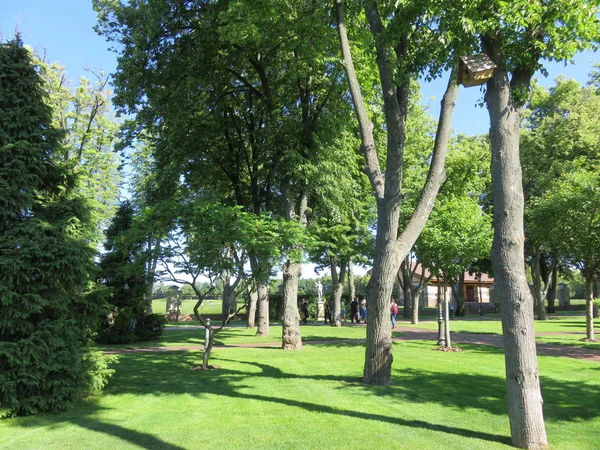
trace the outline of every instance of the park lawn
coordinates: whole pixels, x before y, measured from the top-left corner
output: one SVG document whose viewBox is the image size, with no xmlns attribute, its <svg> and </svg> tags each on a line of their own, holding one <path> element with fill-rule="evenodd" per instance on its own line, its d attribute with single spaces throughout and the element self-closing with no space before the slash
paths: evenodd
<svg viewBox="0 0 600 450">
<path fill-rule="evenodd" d="M 452 332 L 461 333 L 492 334 L 502 334 L 501 322 L 499 318 L 489 318 L 485 316 L 482 318 L 456 318 L 451 321 L 450 326 Z M 534 327 L 536 332 L 579 332 L 585 335 L 585 316 L 579 316 L 557 317 L 549 316 L 547 321 L 534 320 Z M 431 330 L 437 330 L 437 320 L 433 319 L 421 320 L 418 325 L 411 325 L 410 322 L 400 321 L 398 325 L 415 328 L 419 328 Z M 600 327 L 600 319 L 595 319 L 594 323 L 595 327 Z"/>
<path fill-rule="evenodd" d="M 307 345 L 302 352 L 287 352 L 272 348 L 215 348 L 211 362 L 219 369 L 207 371 L 190 370 L 201 362 L 202 352 L 132 353 L 120 355 L 115 374 L 103 393 L 80 403 L 73 410 L 58 414 L 4 420 L 0 421 L 0 449 L 146 449 L 253 448 L 284 449 L 510 449 L 502 351 L 491 347 L 463 345 L 465 353 L 445 353 L 432 351 L 432 343 L 413 341 L 394 345 L 395 358 L 392 385 L 388 387 L 365 386 L 360 382 L 364 360 L 364 346 L 356 343 Z M 600 425 L 600 414 L 598 364 L 564 358 L 541 356 L 539 360 L 548 435 L 553 449 L 597 449 L 597 430 Z M 239 333 L 245 338 L 243 330 L 233 329 L 232 334 Z"/>
<path fill-rule="evenodd" d="M 98 346 L 105 350 L 144 348 L 176 347 L 181 346 L 203 346 L 205 341 L 205 330 L 197 322 L 191 325 L 187 323 L 173 328 L 169 323 L 169 328 L 164 331 L 162 336 L 156 340 L 139 342 L 121 345 L 117 344 Z M 244 326 L 240 325 L 225 328 L 215 336 L 215 345 L 232 345 L 273 343 L 275 347 L 279 347 L 281 342 L 281 328 L 279 324 L 271 324 L 269 336 L 256 336 L 256 329 L 248 329 Z M 344 326 L 337 328 L 309 322 L 309 324 L 301 326 L 301 334 L 303 341 L 325 341 L 345 339 L 350 340 L 364 340 L 366 336 L 366 326 Z M 394 332 L 395 337 L 401 336 L 401 332 Z"/>
<path fill-rule="evenodd" d="M 145 348 L 177 347 L 184 346 L 194 346 L 203 347 L 205 342 L 205 331 L 203 327 L 197 323 L 192 326 L 182 326 L 175 329 L 168 329 L 163 331 L 163 335 L 157 340 L 144 341 L 127 344 L 103 345 L 98 348 L 105 350 Z M 260 344 L 276 342 L 281 339 L 279 327 L 272 327 L 270 336 L 256 336 L 256 329 L 252 330 L 246 328 L 238 327 L 236 328 L 225 328 L 215 336 L 215 345 L 228 344 L 242 344 L 250 342 Z"/>
<path fill-rule="evenodd" d="M 579 340 L 586 337 L 585 331 L 582 333 L 575 334 L 569 335 L 552 335 L 536 336 L 536 341 L 541 343 L 557 345 L 562 345 L 574 347 L 587 349 L 596 350 L 600 352 L 600 342 L 582 342 Z M 600 333 L 596 332 L 596 336 L 600 338 Z"/>
<path fill-rule="evenodd" d="M 200 308 L 201 313 L 210 315 L 221 314 L 222 310 L 222 300 L 204 300 Z M 166 299 L 157 299 L 152 301 L 153 312 L 159 314 L 165 314 L 166 310 Z M 197 302 L 196 300 L 182 300 L 181 305 L 181 314 L 193 314 L 193 309 Z M 238 307 L 242 306 L 244 302 L 239 302 Z"/>
</svg>

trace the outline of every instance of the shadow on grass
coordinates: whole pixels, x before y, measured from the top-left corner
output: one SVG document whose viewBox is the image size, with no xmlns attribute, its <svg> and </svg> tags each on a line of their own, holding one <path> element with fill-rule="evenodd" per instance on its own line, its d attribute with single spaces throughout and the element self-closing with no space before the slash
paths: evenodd
<svg viewBox="0 0 600 450">
<path fill-rule="evenodd" d="M 97 401 L 91 400 L 81 404 L 74 410 L 67 411 L 60 414 L 41 414 L 37 416 L 25 417 L 6 420 L 19 420 L 18 425 L 27 428 L 42 426 L 53 428 L 65 422 L 71 423 L 80 427 L 94 432 L 116 437 L 144 449 L 153 450 L 157 449 L 166 450 L 185 450 L 185 448 L 166 442 L 152 434 L 129 429 L 112 423 L 107 423 L 91 417 L 104 409 L 98 405 Z"/>
<path fill-rule="evenodd" d="M 221 366 L 218 370 L 202 371 L 190 371 L 201 362 L 202 353 L 174 352 L 165 353 L 134 353 L 121 356 L 121 363 L 115 367 L 117 372 L 106 389 L 106 395 L 167 395 L 218 396 L 278 404 L 305 410 L 386 423 L 509 445 L 510 437 L 476 430 L 364 411 L 364 404 L 353 408 L 342 408 L 314 402 L 257 393 L 256 388 L 247 384 L 250 378 L 261 378 L 279 383 L 294 379 L 303 380 L 338 382 L 340 390 L 352 387 L 373 395 L 392 397 L 394 401 L 441 405 L 445 407 L 484 411 L 501 416 L 507 416 L 505 381 L 503 377 L 470 373 L 453 373 L 448 371 L 424 370 L 410 367 L 394 368 L 392 385 L 385 387 L 363 385 L 359 377 L 331 374 L 289 373 L 273 364 L 224 358 L 215 355 L 210 362 Z M 573 382 L 541 376 L 545 408 L 545 418 L 551 421 L 576 421 L 593 419 L 600 416 L 600 404 L 598 400 L 598 387 L 584 382 Z M 75 412 L 55 416 L 45 416 L 45 420 L 58 424 L 66 420 L 84 428 L 118 437 L 143 448 L 180 449 L 152 435 L 111 424 L 89 417 L 97 410 L 90 401 Z M 460 345 L 473 353 L 501 355 L 502 349 L 475 345 Z"/>
</svg>

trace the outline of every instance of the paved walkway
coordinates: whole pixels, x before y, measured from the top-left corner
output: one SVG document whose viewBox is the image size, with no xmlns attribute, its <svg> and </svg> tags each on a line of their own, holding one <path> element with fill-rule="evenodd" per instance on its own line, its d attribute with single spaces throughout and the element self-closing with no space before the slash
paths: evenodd
<svg viewBox="0 0 600 450">
<path fill-rule="evenodd" d="M 536 346 L 538 355 L 567 357 L 600 363 L 600 346 L 598 350 L 559 345 L 548 344 L 537 342 Z M 486 345 L 503 348 L 502 335 L 490 334 L 452 333 L 451 338 L 453 343 L 464 343 L 480 345 Z M 400 326 L 395 329 L 403 334 L 402 336 L 394 337 L 392 341 L 397 342 L 413 340 L 437 341 L 437 332 L 423 329 L 404 327 Z M 159 352 L 180 351 L 203 351 L 205 346 L 197 345 L 195 346 L 181 346 L 106 350 L 106 353 L 113 354 Z M 212 348 L 253 348 L 257 347 L 268 348 L 280 348 L 281 343 L 275 341 L 270 343 L 255 343 L 216 345 Z M 340 339 L 338 340 L 325 340 L 303 341 L 303 345 L 350 343 L 364 343 L 365 339 Z M 563 335 L 575 333 L 538 333 L 542 335 Z M 196 329 L 203 328 L 202 326 L 189 326 L 184 329 Z M 180 327 L 168 327 L 165 329 L 183 329 Z"/>
</svg>

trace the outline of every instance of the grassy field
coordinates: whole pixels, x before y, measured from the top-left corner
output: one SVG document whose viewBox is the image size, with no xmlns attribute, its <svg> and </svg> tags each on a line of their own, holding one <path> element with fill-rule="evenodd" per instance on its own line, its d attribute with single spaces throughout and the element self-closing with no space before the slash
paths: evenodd
<svg viewBox="0 0 600 450">
<path fill-rule="evenodd" d="M 222 302 L 221 300 L 205 300 L 201 306 L 200 311 L 205 314 L 221 314 Z M 152 301 L 153 312 L 160 314 L 165 314 L 166 310 L 166 299 L 157 299 Z M 196 303 L 196 300 L 183 300 L 181 306 L 181 310 L 182 314 L 193 314 L 193 309 Z M 243 303 L 239 303 L 239 307 L 243 305 Z"/>
<path fill-rule="evenodd" d="M 491 316 L 463 318 L 458 317 L 452 320 L 450 327 L 453 332 L 487 334 L 502 334 L 501 323 L 499 316 Z M 570 315 L 561 317 L 549 316 L 547 321 L 543 321 L 535 320 L 534 327 L 536 332 L 577 332 L 585 334 L 585 315 L 575 316 Z M 417 325 L 412 325 L 404 321 L 400 323 L 406 326 L 433 330 L 437 328 L 437 321 L 430 318 L 423 320 Z M 595 319 L 594 325 L 600 329 L 600 319 Z"/>
<path fill-rule="evenodd" d="M 308 325 L 301 328 L 305 340 L 324 340 L 340 337 L 349 338 L 345 343 L 307 345 L 302 352 L 285 352 L 277 348 L 215 348 L 211 362 L 219 367 L 215 371 L 192 371 L 201 361 L 202 352 L 133 353 L 120 355 L 114 376 L 102 395 L 90 398 L 65 413 L 0 421 L 0 448 L 8 450 L 51 449 L 193 449 L 216 448 L 241 449 L 508 449 L 510 441 L 506 405 L 502 350 L 489 347 L 464 345 L 465 353 L 442 353 L 432 351 L 433 343 L 414 341 L 394 345 L 393 385 L 386 387 L 365 386 L 361 382 L 365 348 L 351 339 L 364 338 L 365 327 L 346 327 L 338 329 Z M 598 449 L 598 428 L 600 424 L 600 364 L 542 355 L 539 359 L 547 430 L 552 449 Z M 277 343 L 279 330 L 274 327 L 271 338 L 257 338 L 244 328 L 227 329 L 218 339 L 230 343 L 254 342 L 266 339 Z M 160 345 L 188 344 L 198 338 L 195 328 L 181 328 L 166 331 Z"/>
</svg>

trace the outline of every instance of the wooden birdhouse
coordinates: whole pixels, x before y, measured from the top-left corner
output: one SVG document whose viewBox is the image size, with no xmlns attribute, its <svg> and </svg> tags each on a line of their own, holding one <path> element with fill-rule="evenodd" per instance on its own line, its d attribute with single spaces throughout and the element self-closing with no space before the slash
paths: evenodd
<svg viewBox="0 0 600 450">
<path fill-rule="evenodd" d="M 458 75 L 457 79 L 457 83 L 467 87 L 475 86 L 483 84 L 492 78 L 494 69 L 497 67 L 486 55 L 474 55 L 472 56 L 465 56 L 460 58 Z"/>
</svg>

